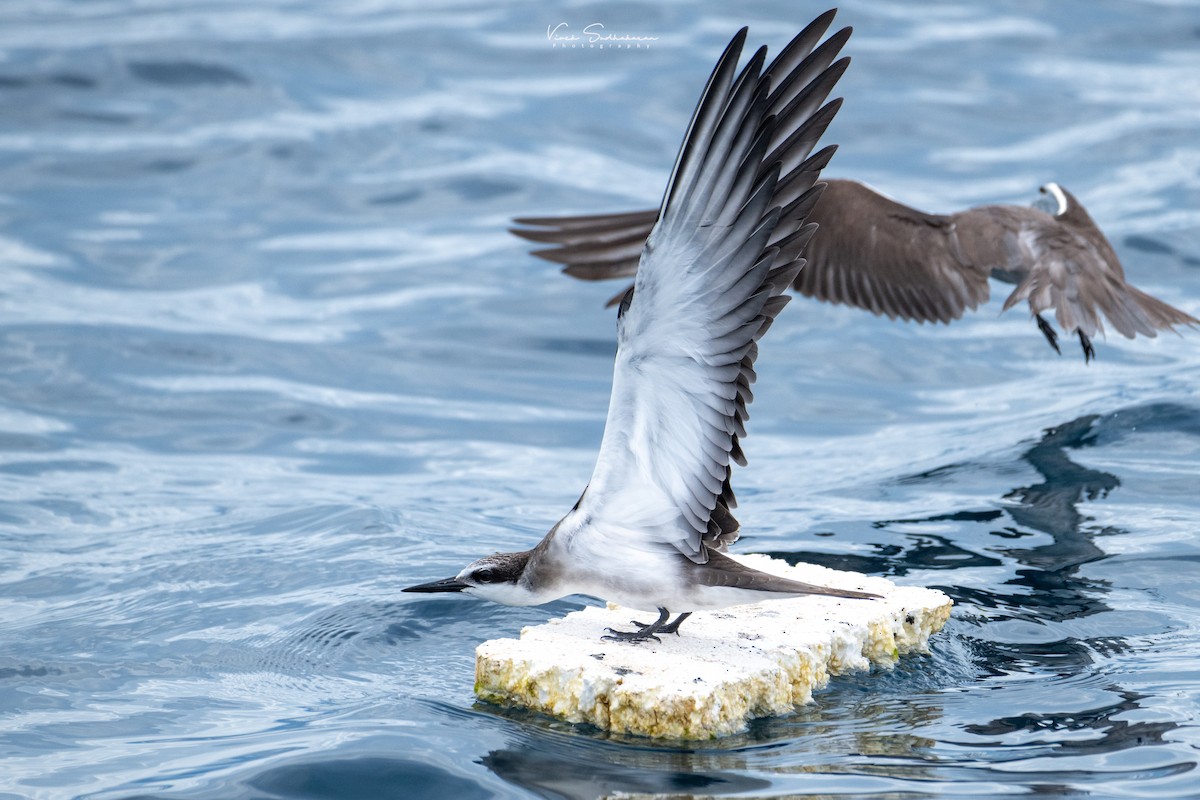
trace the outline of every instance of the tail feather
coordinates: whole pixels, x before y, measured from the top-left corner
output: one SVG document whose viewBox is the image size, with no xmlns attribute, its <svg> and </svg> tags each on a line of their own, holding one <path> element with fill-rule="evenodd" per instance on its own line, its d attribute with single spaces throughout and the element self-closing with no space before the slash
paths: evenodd
<svg viewBox="0 0 1200 800">
<path fill-rule="evenodd" d="M 860 591 L 819 586 L 789 579 L 761 571 L 745 565 L 722 553 L 709 549 L 708 554 L 709 558 L 703 569 L 697 570 L 697 574 L 702 582 L 711 586 L 802 595 L 821 595 L 855 599 L 882 599 L 881 595 Z"/>
<path fill-rule="evenodd" d="M 1155 328 L 1175 331 L 1173 326 L 1182 325 L 1193 327 L 1200 327 L 1200 320 L 1158 299 L 1139 290 L 1131 285 L 1127 285 L 1126 289 L 1131 300 L 1137 303 L 1140 309 Z M 1152 331 L 1149 336 L 1155 335 Z"/>
</svg>

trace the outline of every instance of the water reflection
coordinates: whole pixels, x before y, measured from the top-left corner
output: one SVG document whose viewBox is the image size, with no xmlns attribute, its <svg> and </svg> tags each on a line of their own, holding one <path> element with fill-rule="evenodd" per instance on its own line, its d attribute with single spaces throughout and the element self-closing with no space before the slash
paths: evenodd
<svg viewBox="0 0 1200 800">
<path fill-rule="evenodd" d="M 1004 498 L 1016 501 L 1007 510 L 1015 524 L 1051 535 L 1051 544 L 1028 550 L 1012 549 L 1006 551 L 1022 563 L 1047 571 L 1075 570 L 1078 566 L 1104 557 L 1104 553 L 1083 530 L 1084 517 L 1076 507 L 1083 499 L 1095 500 L 1121 485 L 1116 475 L 1082 466 L 1072 461 L 1066 454 L 1066 449 L 1077 449 L 1095 444 L 1094 423 L 1100 418 L 1096 415 L 1088 415 L 1046 431 L 1041 440 L 1022 455 L 1022 460 L 1031 465 L 1045 480 L 1037 484 L 1015 489 Z"/>
<path fill-rule="evenodd" d="M 1166 744 L 1164 735 L 1180 726 L 1172 722 L 1130 721 L 1126 718 L 1142 707 L 1138 702 L 1147 696 L 1110 686 L 1106 688 L 1120 698 L 1113 703 L 1080 711 L 1056 713 L 1030 713 L 998 718 L 987 723 L 965 725 L 964 730 L 975 735 L 997 737 L 991 744 L 998 746 L 1003 744 L 999 737 L 1020 733 L 1028 744 L 1043 744 L 1054 749 L 1057 756 L 1080 756 L 1118 751 L 1129 747 Z M 1100 737 L 1078 738 L 1081 733 L 1086 735 L 1097 731 L 1104 732 Z M 1064 737 L 1063 733 L 1075 735 Z"/>
<path fill-rule="evenodd" d="M 695 755 L 687 751 L 624 747 L 607 749 L 604 759 L 597 759 L 594 744 L 578 751 L 560 742 L 539 741 L 535 735 L 518 742 L 516 747 L 496 750 L 488 754 L 481 762 L 502 779 L 544 798 L 576 800 L 620 793 L 683 796 L 698 792 L 708 796 L 762 791 L 770 787 L 770 781 L 704 766 Z"/>
<path fill-rule="evenodd" d="M 1045 622 L 1095 614 L 1109 609 L 1098 596 L 1107 590 L 1106 584 L 1078 575 L 1080 566 L 1104 558 L 1105 554 L 1092 540 L 1098 532 L 1108 535 L 1119 531 L 1097 531 L 1084 524 L 1089 520 L 1077 509 L 1080 502 L 1104 496 L 1121 485 L 1117 476 L 1073 462 L 1067 452 L 1096 444 L 1099 415 L 1086 415 L 1044 431 L 1040 439 L 1019 456 L 1019 460 L 1032 467 L 1043 480 L 1035 484 L 1016 487 L 1002 496 L 1006 502 L 996 509 L 955 511 L 922 517 L 885 520 L 872 523 L 876 529 L 906 528 L 928 524 L 962 523 L 959 537 L 922 531 L 903 533 L 908 542 L 875 542 L 873 555 L 835 555 L 802 551 L 771 553 L 792 563 L 805 561 L 878 574 L 903 575 L 913 570 L 987 568 L 998 568 L 1015 561 L 1014 577 L 1001 584 L 1029 590 L 1009 593 L 966 586 L 942 587 L 957 600 L 988 609 L 1004 609 L 1018 617 Z M 963 473 L 992 471 L 987 464 L 959 463 L 901 478 L 903 485 L 928 485 L 947 481 Z M 996 547 L 995 540 L 1020 540 L 1046 534 L 1051 542 L 1031 548 Z M 971 543 L 971 526 L 987 526 L 987 540 Z"/>
<path fill-rule="evenodd" d="M 255 791 L 252 796 L 275 798 L 305 798 L 310 800 L 362 798 L 366 800 L 415 800 L 453 798 L 467 800 L 491 798 L 493 794 L 468 777 L 429 763 L 389 757 L 348 757 L 288 764 L 264 770 L 246 783 Z"/>
<path fill-rule="evenodd" d="M 781 777 L 865 774 L 877 769 L 883 773 L 931 772 L 934 766 L 922 767 L 938 743 L 914 732 L 941 719 L 940 705 L 930 696 L 903 697 L 885 691 L 882 697 L 856 693 L 841 695 L 827 708 L 809 705 L 791 717 L 756 720 L 744 734 L 710 742 L 670 743 L 602 733 L 579 726 L 570 726 L 518 710 L 488 711 L 512 721 L 508 745 L 492 751 L 480 761 L 502 780 L 545 799 L 574 800 L 626 795 L 679 798 L 735 795 L 752 798 L 781 796 Z"/>
</svg>

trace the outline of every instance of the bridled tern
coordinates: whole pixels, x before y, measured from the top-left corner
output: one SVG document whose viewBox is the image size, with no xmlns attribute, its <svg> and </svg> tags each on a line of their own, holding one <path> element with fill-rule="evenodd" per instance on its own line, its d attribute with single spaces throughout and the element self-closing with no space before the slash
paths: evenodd
<svg viewBox="0 0 1200 800">
<path fill-rule="evenodd" d="M 784 293 L 804 264 L 801 253 L 817 226 L 805 222 L 824 185 L 816 182 L 834 148 L 810 154 L 841 103 L 825 101 L 847 63 L 829 64 L 850 33 L 847 28 L 814 49 L 834 16 L 830 11 L 803 30 L 765 70 L 766 47 L 759 49 L 740 72 L 735 69 L 747 32 L 744 28 L 733 38 L 712 72 L 689 126 L 658 213 L 642 249 L 633 289 L 624 296 L 618 316 L 618 344 L 609 411 L 595 470 L 579 501 L 531 551 L 490 555 L 468 565 L 454 577 L 406 588 L 410 592 L 459 592 L 510 605 L 537 605 L 575 593 L 592 596 L 637 609 L 659 609 L 659 618 L 630 632 L 610 630 L 607 638 L 637 642 L 674 632 L 692 611 L 811 594 L 870 600 L 878 595 L 811 585 L 753 570 L 724 554 L 739 535 L 730 480 L 731 463 L 745 464 L 741 446 L 759 340 L 789 299 Z"/>
</svg>

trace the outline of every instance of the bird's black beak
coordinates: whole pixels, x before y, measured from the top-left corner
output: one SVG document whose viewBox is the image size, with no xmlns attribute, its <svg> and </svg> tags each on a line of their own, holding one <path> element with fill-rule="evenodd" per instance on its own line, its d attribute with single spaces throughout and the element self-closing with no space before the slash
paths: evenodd
<svg viewBox="0 0 1200 800">
<path fill-rule="evenodd" d="M 454 577 L 427 583 L 408 587 L 403 589 L 404 592 L 428 593 L 447 592 L 460 592 L 469 586 Z"/>
</svg>

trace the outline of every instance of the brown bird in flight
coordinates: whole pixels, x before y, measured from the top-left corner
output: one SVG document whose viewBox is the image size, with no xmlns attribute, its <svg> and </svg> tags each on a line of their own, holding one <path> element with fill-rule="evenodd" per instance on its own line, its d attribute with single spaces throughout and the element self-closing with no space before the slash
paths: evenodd
<svg viewBox="0 0 1200 800">
<path fill-rule="evenodd" d="M 1017 285 L 1003 305 L 1004 311 L 1025 300 L 1041 332 L 1059 353 L 1058 335 L 1042 313 L 1052 309 L 1061 330 L 1078 336 L 1086 361 L 1094 357 L 1093 338 L 1104 331 L 1104 319 L 1124 337 L 1155 336 L 1158 330 L 1200 325 L 1200 320 L 1131 286 L 1111 244 L 1076 197 L 1055 183 L 1043 185 L 1044 207 L 985 205 L 946 215 L 930 214 L 901 204 L 856 181 L 826 178 L 827 187 L 806 217 L 820 226 L 803 254 L 808 262 L 791 284 L 794 290 L 810 298 L 857 307 L 894 319 L 950 323 L 989 298 L 989 278 Z M 645 241 L 658 216 L 657 210 L 602 215 L 516 218 L 513 233 L 533 241 L 557 246 L 532 253 L 544 259 L 566 265 L 563 271 L 579 279 L 596 280 L 634 276 Z M 624 292 L 611 299 L 610 305 L 620 301 Z"/>
</svg>

